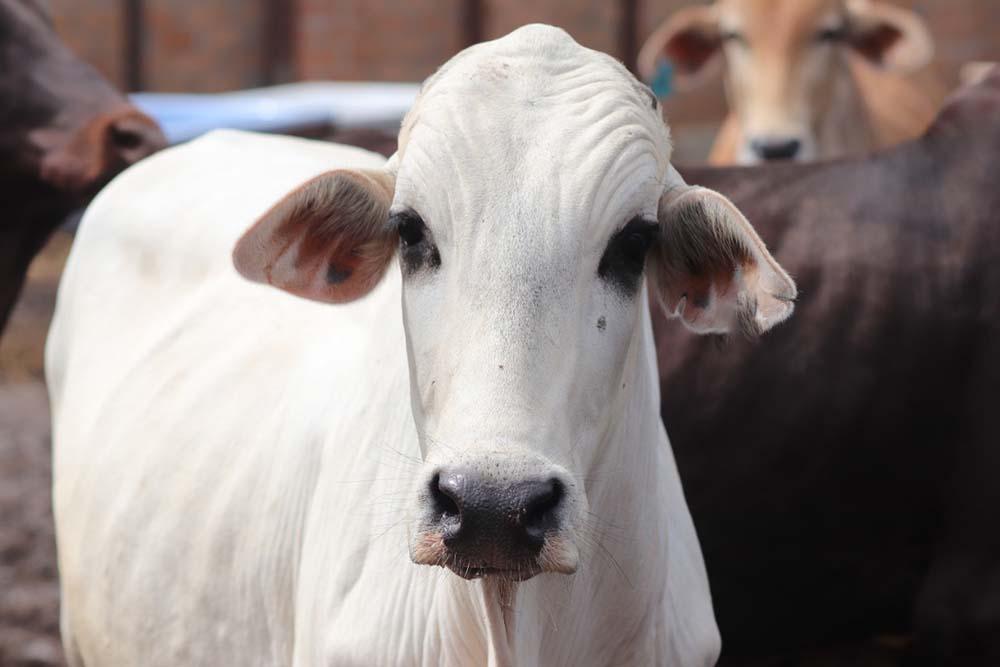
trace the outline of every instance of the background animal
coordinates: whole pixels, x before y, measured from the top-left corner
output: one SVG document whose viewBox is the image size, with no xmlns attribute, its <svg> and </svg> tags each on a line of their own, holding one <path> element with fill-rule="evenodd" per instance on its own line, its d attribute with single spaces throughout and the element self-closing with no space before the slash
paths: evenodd
<svg viewBox="0 0 1000 667">
<path fill-rule="evenodd" d="M 719 0 L 710 6 L 689 7 L 674 14 L 645 41 L 638 59 L 640 71 L 648 80 L 653 76 L 659 59 L 665 58 L 673 65 L 679 90 L 690 86 L 724 68 L 730 111 L 716 139 L 708 161 L 715 164 L 750 164 L 774 159 L 811 160 L 856 155 L 918 136 L 930 124 L 944 96 L 944 88 L 929 71 L 919 71 L 933 56 L 933 41 L 923 21 L 913 12 L 887 3 L 861 0 Z"/>
<path fill-rule="evenodd" d="M 877 634 L 912 635 L 907 665 L 1000 665 L 1000 532 L 996 531 L 1000 470 L 995 409 L 1000 387 L 1000 193 L 995 182 L 1000 157 L 1000 70 L 952 98 L 924 137 L 872 158 L 813 165 L 778 165 L 748 169 L 684 169 L 686 179 L 725 192 L 745 212 L 802 290 L 795 317 L 758 345 L 734 339 L 721 346 L 691 337 L 656 318 L 662 410 L 704 551 L 724 647 L 723 666 L 750 655 L 863 640 Z"/>
<path fill-rule="evenodd" d="M 699 667 L 715 663 L 719 643 L 698 545 L 659 415 L 647 281 L 664 311 L 698 332 L 759 334 L 790 316 L 796 288 L 735 207 L 710 189 L 687 186 L 670 165 L 670 145 L 656 99 L 615 59 L 580 46 L 561 30 L 535 24 L 461 52 L 427 81 L 402 126 L 397 154 L 387 162 L 370 152 L 286 138 L 220 132 L 153 157 L 115 180 L 87 210 L 62 285 L 45 361 L 54 417 L 54 494 L 66 648 L 72 665 L 362 664 L 489 665 L 664 664 Z M 306 299 L 249 284 L 242 276 Z"/>
<path fill-rule="evenodd" d="M 74 209 L 81 206 L 118 171 L 166 145 L 158 125 L 129 104 L 122 95 L 111 87 L 95 70 L 72 54 L 56 35 L 40 1 L 0 0 L 0 97 L 4 102 L 0 107 L 0 185 L 5 195 L 3 216 L 0 225 L 0 334 L 4 327 L 22 284 L 29 264 L 54 228 Z"/>
</svg>

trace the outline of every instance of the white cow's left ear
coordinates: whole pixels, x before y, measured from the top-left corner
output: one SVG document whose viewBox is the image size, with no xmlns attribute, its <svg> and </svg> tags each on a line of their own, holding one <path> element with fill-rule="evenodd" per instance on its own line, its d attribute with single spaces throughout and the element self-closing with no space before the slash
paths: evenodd
<svg viewBox="0 0 1000 667">
<path fill-rule="evenodd" d="M 239 273 L 249 280 L 270 284 L 302 297 L 332 303 L 348 302 L 367 294 L 381 279 L 398 244 L 398 234 L 388 226 L 388 211 L 393 197 L 394 179 L 391 171 L 369 170 L 335 170 L 316 176 L 288 194 L 260 218 L 239 240 L 233 252 L 233 262 Z"/>
<path fill-rule="evenodd" d="M 748 336 L 759 335 L 792 315 L 797 292 L 794 282 L 774 259 L 748 221 L 730 201 L 716 191 L 687 185 L 671 166 L 668 183 L 659 205 L 660 238 L 651 252 L 650 282 L 659 302 L 668 316 L 679 317 L 689 329 L 697 333 L 727 333 L 738 331 Z"/>
<path fill-rule="evenodd" d="M 883 2 L 874 2 L 870 0 L 848 0 L 848 42 L 855 51 L 873 63 L 884 68 L 902 71 L 912 71 L 922 67 L 930 62 L 934 53 L 934 42 L 926 23 L 915 12 Z"/>
</svg>

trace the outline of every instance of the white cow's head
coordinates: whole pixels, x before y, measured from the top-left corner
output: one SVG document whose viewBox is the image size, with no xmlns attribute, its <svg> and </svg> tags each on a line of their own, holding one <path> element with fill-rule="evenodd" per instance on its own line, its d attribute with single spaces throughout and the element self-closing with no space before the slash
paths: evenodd
<svg viewBox="0 0 1000 667">
<path fill-rule="evenodd" d="M 397 255 L 402 276 L 402 314 L 408 346 L 412 408 L 425 462 L 416 484 L 411 554 L 415 562 L 445 565 L 465 577 L 496 573 L 522 579 L 543 571 L 572 572 L 576 568 L 578 529 L 589 505 L 583 480 L 603 451 L 612 420 L 621 418 L 622 396 L 644 360 L 636 349 L 648 329 L 644 281 L 647 277 L 665 308 L 698 332 L 761 332 L 790 315 L 795 286 L 770 255 L 743 216 L 721 194 L 684 184 L 669 162 L 671 146 L 653 96 L 611 57 L 581 47 L 560 29 L 529 25 L 504 38 L 466 49 L 426 82 L 400 133 L 399 150 L 383 171 L 331 171 L 312 180 L 290 194 L 251 228 L 235 249 L 235 264 L 243 275 L 316 300 L 340 304 L 366 295 Z"/>
</svg>

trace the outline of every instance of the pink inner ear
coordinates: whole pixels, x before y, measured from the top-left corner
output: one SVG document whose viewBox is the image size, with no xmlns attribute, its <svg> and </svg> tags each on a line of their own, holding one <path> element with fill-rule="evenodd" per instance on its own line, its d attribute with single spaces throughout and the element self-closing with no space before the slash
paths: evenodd
<svg viewBox="0 0 1000 667">
<path fill-rule="evenodd" d="M 881 24 L 856 37 L 853 43 L 854 48 L 863 56 L 874 63 L 882 63 L 887 53 L 902 35 L 898 29 L 888 24 Z"/>
<path fill-rule="evenodd" d="M 692 322 L 696 320 L 704 310 L 710 306 L 713 298 L 712 290 L 714 281 L 709 277 L 696 277 L 692 276 L 681 285 L 680 299 L 684 299 L 684 319 Z M 716 276 L 716 280 L 723 279 L 726 284 L 719 288 L 719 292 L 727 292 L 729 285 L 729 277 Z"/>
<path fill-rule="evenodd" d="M 351 301 L 369 292 L 381 278 L 395 250 L 395 233 L 385 226 L 392 192 L 377 177 L 360 171 L 339 170 L 317 176 L 284 198 L 256 222 L 238 243 L 234 253 L 234 262 L 239 272 L 249 279 L 268 283 L 302 297 L 336 303 Z"/>
<path fill-rule="evenodd" d="M 687 74 L 692 74 L 698 71 L 714 54 L 718 48 L 718 42 L 716 38 L 694 28 L 690 28 L 675 35 L 666 43 L 664 50 L 666 57 L 674 64 L 683 70 Z"/>
<path fill-rule="evenodd" d="M 745 315 L 737 311 L 746 304 L 737 300 L 739 296 L 733 293 L 735 289 L 732 271 L 726 270 L 703 275 L 690 275 L 679 282 L 676 288 L 664 296 L 664 306 L 670 312 L 680 317 L 687 327 L 699 333 L 715 332 L 720 333 L 732 331 L 743 321 Z"/>
<path fill-rule="evenodd" d="M 661 238 L 654 256 L 657 280 L 655 287 L 666 313 L 680 316 L 689 328 L 700 333 L 724 333 L 738 330 L 747 335 L 756 336 L 790 315 L 795 294 L 794 283 L 774 260 L 754 230 L 738 210 L 724 197 L 710 190 L 682 185 L 667 190 L 660 203 Z"/>
</svg>

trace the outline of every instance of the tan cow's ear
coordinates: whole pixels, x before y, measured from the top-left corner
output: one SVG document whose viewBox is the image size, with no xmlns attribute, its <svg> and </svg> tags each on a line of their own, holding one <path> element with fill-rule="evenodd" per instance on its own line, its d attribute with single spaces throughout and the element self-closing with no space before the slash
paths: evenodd
<svg viewBox="0 0 1000 667">
<path fill-rule="evenodd" d="M 659 208 L 661 235 L 651 255 L 651 283 L 659 302 L 668 316 L 679 317 L 689 329 L 697 333 L 729 333 L 737 331 L 751 337 L 761 334 L 792 315 L 797 292 L 794 282 L 771 255 L 751 225 L 730 201 L 717 192 L 703 188 L 674 184 L 662 197 Z"/>
<path fill-rule="evenodd" d="M 886 3 L 867 0 L 848 0 L 849 42 L 853 49 L 873 63 L 884 68 L 908 72 L 918 69 L 929 63 L 934 56 L 934 42 L 926 23 L 913 11 Z"/>
<path fill-rule="evenodd" d="M 252 281 L 270 284 L 299 296 L 315 300 L 334 303 L 348 302 L 365 295 L 379 282 L 397 246 L 398 236 L 387 224 L 394 186 L 393 177 L 386 172 L 371 170 L 335 170 L 316 176 L 283 198 L 258 220 L 237 243 L 233 253 L 234 265 L 240 274 Z"/>
<path fill-rule="evenodd" d="M 658 28 L 646 41 L 640 51 L 637 62 L 640 75 L 647 81 L 653 79 L 658 59 L 665 58 L 675 67 L 675 81 L 679 89 L 691 88 L 721 70 L 721 40 L 716 9 L 711 6 L 692 6 L 679 10 Z"/>
</svg>

